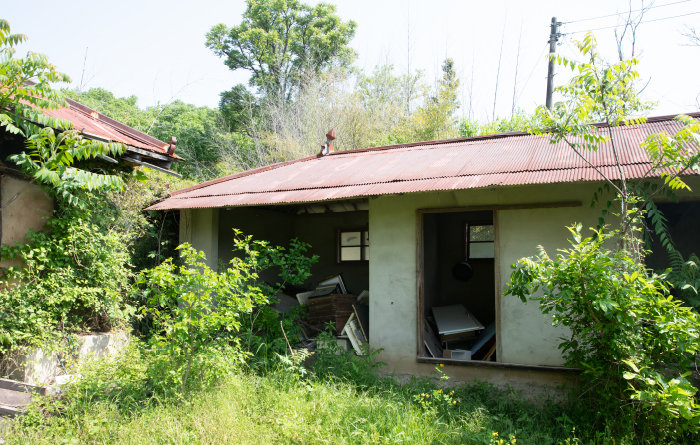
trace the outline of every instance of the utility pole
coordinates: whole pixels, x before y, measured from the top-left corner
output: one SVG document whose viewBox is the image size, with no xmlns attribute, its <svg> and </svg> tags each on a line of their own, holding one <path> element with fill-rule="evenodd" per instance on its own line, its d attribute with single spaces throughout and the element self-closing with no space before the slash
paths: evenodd
<svg viewBox="0 0 700 445">
<path fill-rule="evenodd" d="M 559 36 L 558 28 L 561 23 L 556 21 L 556 17 L 552 17 L 551 21 L 549 42 L 550 46 L 549 52 L 548 73 L 547 80 L 546 103 L 546 108 L 551 109 L 552 105 L 553 82 L 554 74 L 554 62 L 553 58 L 556 51 L 556 46 Z"/>
</svg>

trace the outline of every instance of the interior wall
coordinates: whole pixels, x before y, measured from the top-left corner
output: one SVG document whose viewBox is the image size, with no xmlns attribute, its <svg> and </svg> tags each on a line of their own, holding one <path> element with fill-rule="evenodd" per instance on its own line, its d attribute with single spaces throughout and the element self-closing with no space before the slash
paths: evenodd
<svg viewBox="0 0 700 445">
<path fill-rule="evenodd" d="M 677 203 L 666 203 L 658 204 L 659 209 L 667 219 L 668 223 L 668 229 L 675 246 L 686 260 L 692 252 L 700 257 L 700 230 L 698 230 L 700 219 L 700 201 L 686 201 Z M 662 271 L 669 267 L 669 258 L 661 243 L 656 235 L 652 233 L 651 254 L 646 257 L 646 264 L 651 268 L 658 271 Z"/>
<path fill-rule="evenodd" d="M 313 287 L 318 280 L 341 273 L 349 293 L 357 295 L 364 290 L 369 290 L 369 261 L 345 262 L 341 263 L 337 262 L 338 231 L 368 230 L 368 211 L 356 211 L 354 212 L 344 212 L 320 214 L 308 214 L 296 216 L 294 220 L 294 233 L 300 240 L 311 244 L 313 253 L 319 255 L 319 262 L 312 267 L 312 277 L 305 283 L 307 287 Z M 372 254 L 373 235 L 370 231 L 370 258 Z"/>
<path fill-rule="evenodd" d="M 453 276 L 452 270 L 455 265 L 466 260 L 466 225 L 478 223 L 492 223 L 492 211 L 485 212 L 452 212 L 446 213 L 424 214 L 424 218 L 430 216 L 434 217 L 437 221 L 438 248 L 439 252 L 436 266 L 438 297 L 434 303 L 435 306 L 444 306 L 456 304 L 462 304 L 480 321 L 486 326 L 495 320 L 495 292 L 494 259 L 471 259 L 467 262 L 472 266 L 473 276 L 469 281 L 460 281 Z"/>
<path fill-rule="evenodd" d="M 341 273 L 349 292 L 359 294 L 362 290 L 369 289 L 369 262 L 337 262 L 337 238 L 339 230 L 368 229 L 368 211 L 363 211 L 296 215 L 283 206 L 278 210 L 250 207 L 221 209 L 218 233 L 219 258 L 226 263 L 233 257 L 233 228 L 239 229 L 245 234 L 251 235 L 256 239 L 269 241 L 274 244 L 286 246 L 291 238 L 295 237 L 311 245 L 310 254 L 319 255 L 319 261 L 311 268 L 312 275 L 304 284 L 304 288 L 311 289 L 322 279 Z M 263 279 L 274 280 L 271 273 Z M 370 246 L 372 237 L 370 232 Z"/>
<path fill-rule="evenodd" d="M 219 263 L 219 259 L 218 255 L 219 251 L 218 245 L 219 209 L 215 208 L 204 208 L 202 209 L 184 209 L 180 210 L 180 228 L 179 233 L 180 243 L 188 243 L 194 248 L 204 253 L 206 258 L 206 263 L 208 267 L 214 270 L 218 270 Z"/>
<path fill-rule="evenodd" d="M 422 221 L 423 233 L 423 259 L 424 263 L 423 284 L 423 293 L 424 297 L 423 308 L 423 316 L 430 316 L 432 307 L 438 305 L 440 291 L 438 275 L 440 258 L 439 251 L 437 214 L 426 214 Z"/>
</svg>

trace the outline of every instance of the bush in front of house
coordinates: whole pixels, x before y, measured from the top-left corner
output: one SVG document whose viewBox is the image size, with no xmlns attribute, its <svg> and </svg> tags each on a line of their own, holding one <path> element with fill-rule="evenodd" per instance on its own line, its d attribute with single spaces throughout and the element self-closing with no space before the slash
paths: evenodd
<svg viewBox="0 0 700 445">
<path fill-rule="evenodd" d="M 256 325 L 257 314 L 268 313 L 270 299 L 287 283 L 302 283 L 310 274 L 310 267 L 316 260 L 316 256 L 306 256 L 309 246 L 297 240 L 291 240 L 289 248 L 272 245 L 264 241 L 257 241 L 236 231 L 234 239 L 237 255 L 217 272 L 208 266 L 203 252 L 196 250 L 186 243 L 179 246 L 180 263 L 170 258 L 153 268 L 142 271 L 135 284 L 135 299 L 144 303 L 140 311 L 142 316 L 148 319 L 151 326 L 148 341 L 158 379 L 167 381 L 181 393 L 185 392 L 193 381 L 202 386 L 214 381 L 256 353 L 250 349 L 250 337 L 260 335 L 261 326 Z M 280 280 L 272 285 L 260 280 L 260 272 L 273 268 Z M 275 323 L 267 322 L 279 329 L 276 315 Z"/>
<path fill-rule="evenodd" d="M 563 250 L 553 259 L 541 248 L 537 258 L 525 258 L 515 265 L 505 294 L 539 302 L 541 311 L 552 316 L 554 323 L 569 327 L 570 337 L 562 338 L 559 346 L 568 365 L 582 369 L 581 390 L 576 396 L 588 406 L 600 428 L 607 428 L 620 438 L 628 434 L 647 440 L 693 442 L 700 432 L 700 408 L 696 397 L 697 389 L 691 384 L 689 376 L 700 348 L 700 318 L 697 312 L 669 294 L 669 285 L 664 276 L 652 273 L 625 250 L 612 251 L 604 246 L 619 235 L 615 232 L 593 231 L 592 236 L 583 237 L 580 224 L 569 228 L 573 240 L 569 249 Z"/>
<path fill-rule="evenodd" d="M 129 266 L 129 253 L 124 234 L 111 226 L 111 207 L 101 198 L 85 193 L 86 208 L 81 209 L 59 201 L 53 216 L 47 223 L 45 230 L 28 232 L 25 243 L 17 245 L 1 245 L 0 260 L 11 260 L 13 265 L 2 270 L 0 295 L 0 354 L 19 347 L 45 345 L 71 333 L 93 331 L 106 331 L 125 324 L 134 310 L 126 301 L 133 274 Z"/>
</svg>

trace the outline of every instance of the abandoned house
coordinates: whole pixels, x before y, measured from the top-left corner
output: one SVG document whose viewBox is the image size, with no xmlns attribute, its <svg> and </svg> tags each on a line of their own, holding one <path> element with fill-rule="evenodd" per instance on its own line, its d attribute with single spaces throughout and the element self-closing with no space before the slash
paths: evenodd
<svg viewBox="0 0 700 445">
<path fill-rule="evenodd" d="M 568 245 L 568 225 L 579 221 L 586 227 L 595 226 L 602 209 L 591 206 L 592 197 L 603 183 L 596 172 L 563 143 L 551 145 L 548 138 L 522 133 L 494 135 L 334 152 L 328 141 L 318 155 L 246 171 L 180 190 L 149 209 L 180 211 L 180 239 L 205 252 L 211 267 L 231 258 L 233 229 L 280 244 L 294 237 L 311 244 L 320 261 L 313 268 L 309 288 L 322 279 L 340 273 L 350 294 L 369 290 L 369 343 L 372 349 L 382 349 L 379 359 L 387 364 L 384 371 L 398 375 L 430 375 L 439 362 L 456 381 L 482 380 L 536 392 L 571 380 L 577 372 L 564 366 L 557 344 L 564 331 L 541 313 L 535 303 L 502 296 L 513 265 L 521 258 L 535 255 L 540 244 L 551 253 Z M 671 116 L 650 118 L 646 123 L 612 128 L 622 167 L 629 178 L 641 177 L 649 167 L 649 160 L 640 145 L 651 133 L 678 131 L 682 125 Z M 700 216 L 700 182 L 697 177 L 688 177 L 693 193 L 680 193 L 678 203 L 665 203 L 672 229 L 678 227 L 678 244 L 700 252 L 700 240 L 696 232 L 682 229 Z M 609 143 L 589 155 L 590 161 L 613 179 L 619 178 Z"/>
<path fill-rule="evenodd" d="M 106 142 L 115 142 L 125 144 L 126 152 L 117 159 L 105 156 L 100 158 L 107 166 L 120 164 L 130 166 L 143 166 L 173 174 L 170 170 L 172 162 L 182 160 L 175 153 L 175 139 L 168 144 L 114 120 L 71 99 L 66 99 L 66 106 L 58 109 L 42 110 L 46 115 L 68 121 L 86 138 Z M 7 156 L 24 151 L 25 141 L 20 137 L 0 130 L 0 243 L 7 244 L 22 242 L 29 229 L 39 230 L 53 211 L 54 205 L 53 200 L 41 187 L 30 181 L 13 165 L 6 162 Z"/>
</svg>

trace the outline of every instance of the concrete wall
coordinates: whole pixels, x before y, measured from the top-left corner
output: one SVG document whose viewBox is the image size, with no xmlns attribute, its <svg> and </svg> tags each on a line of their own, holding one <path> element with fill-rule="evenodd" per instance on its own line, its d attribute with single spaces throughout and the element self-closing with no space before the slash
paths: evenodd
<svg viewBox="0 0 700 445">
<path fill-rule="evenodd" d="M 371 344 L 372 348 L 383 348 L 381 360 L 388 363 L 390 368 L 398 373 L 413 373 L 417 371 L 416 357 L 422 350 L 418 344 L 418 261 L 419 209 L 465 209 L 481 207 L 533 204 L 532 208 L 499 209 L 494 212 L 494 223 L 496 230 L 496 295 L 497 355 L 499 362 L 532 365 L 558 365 L 563 363 L 556 345 L 557 339 L 566 332 L 551 325 L 551 320 L 541 314 L 536 304 L 531 302 L 524 304 L 514 297 L 500 297 L 510 274 L 510 266 L 522 257 L 536 254 L 538 245 L 542 245 L 551 252 L 568 245 L 565 226 L 579 220 L 586 226 L 593 226 L 600 213 L 588 205 L 597 185 L 590 184 L 529 186 L 460 191 L 430 192 L 381 197 L 370 200 L 369 230 L 372 235 L 372 255 L 370 259 L 370 324 L 372 328 Z M 554 208 L 538 208 L 538 204 L 580 200 L 581 206 Z"/>
<path fill-rule="evenodd" d="M 601 212 L 589 205 L 599 183 L 522 186 L 474 190 L 431 192 L 376 197 L 371 199 L 368 220 L 371 243 L 369 270 L 371 347 L 383 350 L 379 358 L 388 364 L 387 371 L 402 375 L 429 375 L 435 365 L 416 359 L 422 352 L 422 346 L 418 345 L 419 311 L 418 269 L 421 209 L 448 209 L 452 212 L 493 210 L 493 222 L 496 230 L 495 289 L 494 299 L 497 331 L 497 360 L 502 364 L 519 364 L 527 367 L 486 366 L 477 362 L 447 365 L 445 370 L 459 380 L 477 379 L 526 388 L 534 382 L 546 387 L 575 380 L 572 375 L 557 377 L 557 372 L 536 369 L 537 365 L 556 366 L 564 363 L 557 347 L 559 337 L 567 334 L 566 329 L 552 327 L 551 319 L 541 314 L 535 302 L 524 304 L 514 297 L 501 297 L 511 271 L 510 266 L 522 257 L 535 255 L 540 244 L 552 255 L 559 248 L 568 247 L 569 234 L 565 227 L 575 222 L 582 222 L 585 228 L 595 225 Z M 224 260 L 230 248 L 231 227 L 235 227 L 274 242 L 283 242 L 295 235 L 315 246 L 323 261 L 314 272 L 320 274 L 341 269 L 335 261 L 336 230 L 361 226 L 367 217 L 366 212 L 297 216 L 286 212 L 251 208 L 220 211 L 222 216 L 217 226 L 216 210 L 183 211 L 181 234 L 183 240 L 191 240 L 196 247 L 216 251 Z M 359 280 L 348 285 L 354 291 L 367 287 Z M 439 281 L 440 277 L 435 273 L 425 276 L 426 283 Z M 434 222 L 428 222 L 425 228 L 439 226 Z M 367 273 L 359 268 L 355 273 L 359 276 Z M 570 203 L 579 200 L 580 206 Z"/>
<path fill-rule="evenodd" d="M 2 376 L 34 385 L 45 386 L 54 383 L 57 377 L 64 375 L 68 372 L 73 373 L 79 371 L 80 366 L 88 360 L 114 354 L 121 350 L 129 341 L 129 334 L 124 332 L 105 333 L 79 336 L 76 343 L 71 345 L 74 349 L 70 353 L 47 350 L 36 348 L 20 353 L 4 357 L 0 364 L 0 372 Z"/>
<path fill-rule="evenodd" d="M 39 230 L 43 228 L 47 220 L 51 216 L 53 209 L 53 200 L 36 184 L 8 175 L 1 175 L 0 180 L 0 201 L 2 216 L 1 238 L 0 242 L 7 244 L 21 243 L 29 229 Z"/>
</svg>

